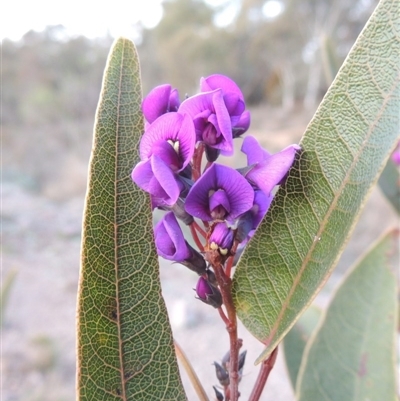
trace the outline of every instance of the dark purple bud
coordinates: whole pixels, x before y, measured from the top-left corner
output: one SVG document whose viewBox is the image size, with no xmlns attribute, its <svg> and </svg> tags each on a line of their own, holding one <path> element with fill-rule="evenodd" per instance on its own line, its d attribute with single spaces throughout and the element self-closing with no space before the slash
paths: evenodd
<svg viewBox="0 0 400 401">
<path fill-rule="evenodd" d="M 219 308 L 222 304 L 222 297 L 220 291 L 215 287 L 209 284 L 204 277 L 200 277 L 197 283 L 196 288 L 196 293 L 199 299 L 205 303 L 210 305 L 215 308 Z"/>
<path fill-rule="evenodd" d="M 206 144 L 205 151 L 206 157 L 208 162 L 214 162 L 219 157 L 220 153 L 219 149 L 213 148 L 207 145 Z"/>
<path fill-rule="evenodd" d="M 177 111 L 180 103 L 179 100 L 179 95 L 177 90 L 172 88 L 170 84 L 165 84 L 156 87 L 152 90 L 150 92 L 142 102 L 142 110 L 145 118 L 150 124 L 154 121 L 160 116 L 166 113 L 171 112 Z"/>
<path fill-rule="evenodd" d="M 239 371 L 243 369 L 245 362 L 246 358 L 247 350 L 246 350 L 239 354 L 238 369 Z"/>
<path fill-rule="evenodd" d="M 217 401 L 224 401 L 224 397 L 222 393 L 214 386 L 213 387 Z"/>
<path fill-rule="evenodd" d="M 206 267 L 207 269 L 206 263 L 203 256 L 196 250 L 187 243 L 186 243 L 189 248 L 191 252 L 191 256 L 183 261 L 179 262 L 182 264 L 199 275 L 201 276 L 202 275 L 206 273 Z"/>
<path fill-rule="evenodd" d="M 209 245 L 210 249 L 219 251 L 221 255 L 226 256 L 229 252 L 233 244 L 234 238 L 234 233 L 231 228 L 227 227 L 226 223 L 218 223 L 214 225 L 212 233 L 209 238 Z"/>
<path fill-rule="evenodd" d="M 183 207 L 185 206 L 183 201 L 179 198 L 175 204 L 170 208 L 174 213 L 177 218 L 187 225 L 188 225 L 192 224 L 194 220 L 192 216 L 186 212 L 185 208 Z"/>
<path fill-rule="evenodd" d="M 173 212 L 168 212 L 154 228 L 155 240 L 158 254 L 166 259 L 178 262 L 182 262 L 188 259 L 192 256 L 192 252 L 184 238 L 183 233 Z"/>
<path fill-rule="evenodd" d="M 196 136 L 193 122 L 189 116 L 174 112 L 163 115 L 156 120 L 147 129 L 143 135 L 140 142 L 140 156 L 142 160 L 146 160 L 155 154 L 164 161 L 164 163 L 174 171 L 182 171 L 190 162 L 193 156 L 196 142 Z"/>
<path fill-rule="evenodd" d="M 187 196 L 185 206 L 186 211 L 193 216 L 205 221 L 210 221 L 215 219 L 233 221 L 252 207 L 254 198 L 254 191 L 252 187 L 240 173 L 229 167 L 217 164 L 213 164 L 195 183 Z"/>
<path fill-rule="evenodd" d="M 226 386 L 229 385 L 229 375 L 227 371 L 220 365 L 216 362 L 214 362 L 214 364 L 216 372 L 216 376 L 219 382 L 222 386 Z"/>
<path fill-rule="evenodd" d="M 217 149 L 224 155 L 229 156 L 233 154 L 233 146 L 232 127 L 230 117 L 223 99 L 222 91 L 218 88 L 217 90 L 198 94 L 187 99 L 182 103 L 179 109 L 180 113 L 189 115 L 194 123 L 196 132 L 197 140 L 202 141 L 210 147 Z"/>
</svg>

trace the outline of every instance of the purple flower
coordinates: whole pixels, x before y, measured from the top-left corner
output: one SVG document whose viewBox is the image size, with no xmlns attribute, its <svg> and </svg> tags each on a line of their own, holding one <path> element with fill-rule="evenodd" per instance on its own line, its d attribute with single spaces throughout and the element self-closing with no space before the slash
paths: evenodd
<svg viewBox="0 0 400 401">
<path fill-rule="evenodd" d="M 217 89 L 221 89 L 223 94 L 223 98 L 230 117 L 234 138 L 244 133 L 249 128 L 250 122 L 250 115 L 249 111 L 245 110 L 245 104 L 244 97 L 240 89 L 233 80 L 223 75 L 215 74 L 205 78 L 201 78 L 200 83 L 200 88 L 203 93 Z"/>
<path fill-rule="evenodd" d="M 204 302 L 218 309 L 222 304 L 222 297 L 220 291 L 215 287 L 208 282 L 204 277 L 200 277 L 196 286 L 196 293 L 199 299 Z"/>
<path fill-rule="evenodd" d="M 299 145 L 291 145 L 279 152 L 273 155 L 271 155 L 262 148 L 254 137 L 249 136 L 244 139 L 241 150 L 247 155 L 248 165 L 252 167 L 245 174 L 246 179 L 251 183 L 262 190 L 268 197 L 271 193 L 272 189 L 277 185 L 285 178 L 295 159 L 296 152 L 301 149 Z"/>
<path fill-rule="evenodd" d="M 173 111 L 177 111 L 180 104 L 178 91 L 176 89 L 172 89 L 171 85 L 165 84 L 156 87 L 152 90 L 150 92 L 142 102 L 142 110 L 145 118 L 150 124 L 154 121 L 160 116 L 166 113 Z"/>
<path fill-rule="evenodd" d="M 195 183 L 187 195 L 185 208 L 187 212 L 193 216 L 205 221 L 218 220 L 225 220 L 232 221 L 250 209 L 253 205 L 254 195 L 254 191 L 251 186 L 241 174 L 232 168 L 214 163 Z"/>
<path fill-rule="evenodd" d="M 233 244 L 234 238 L 234 234 L 231 228 L 227 227 L 226 223 L 222 222 L 223 223 L 217 223 L 214 227 L 209 239 L 210 248 L 213 250 L 219 250 L 222 255 L 227 255 Z"/>
<path fill-rule="evenodd" d="M 182 103 L 179 109 L 180 113 L 189 115 L 192 119 L 194 123 L 198 142 L 202 141 L 210 147 L 217 149 L 224 155 L 233 155 L 233 149 L 232 126 L 228 111 L 223 98 L 223 94 L 221 88 L 213 91 L 198 94 L 187 99 Z"/>
<path fill-rule="evenodd" d="M 195 147 L 196 137 L 193 123 L 189 116 L 180 114 L 175 112 L 171 112 L 160 117 L 151 124 L 145 132 L 140 143 L 140 156 L 143 161 L 151 157 L 151 155 L 156 155 L 163 160 L 165 164 L 173 170 L 178 172 L 184 169 L 189 163 L 193 155 Z"/>
<path fill-rule="evenodd" d="M 183 183 L 175 176 L 171 170 L 162 159 L 155 155 L 151 155 L 150 159 L 140 162 L 133 170 L 131 175 L 132 179 L 139 187 L 152 195 L 156 199 L 153 199 L 153 204 L 158 206 L 163 205 L 174 205 L 178 199 L 180 194 L 184 187 Z"/>
<path fill-rule="evenodd" d="M 163 218 L 154 228 L 155 240 L 158 254 L 166 259 L 181 262 L 191 257 L 191 251 L 184 238 L 182 231 L 176 218 L 173 212 L 168 212 Z"/>
<path fill-rule="evenodd" d="M 242 242 L 247 239 L 253 235 L 255 230 L 261 222 L 263 218 L 268 210 L 273 198 L 272 194 L 268 196 L 264 194 L 261 190 L 255 190 L 253 207 L 247 212 L 240 217 L 238 222 L 236 235 L 236 239 L 240 242 Z"/>
</svg>

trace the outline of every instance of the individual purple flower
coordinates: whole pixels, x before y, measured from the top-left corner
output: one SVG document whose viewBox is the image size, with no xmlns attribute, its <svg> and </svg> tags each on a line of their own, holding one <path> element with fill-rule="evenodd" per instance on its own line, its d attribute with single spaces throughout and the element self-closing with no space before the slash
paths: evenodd
<svg viewBox="0 0 400 401">
<path fill-rule="evenodd" d="M 223 98 L 222 90 L 218 89 L 213 91 L 198 94 L 187 99 L 182 103 L 178 110 L 180 113 L 189 115 L 193 120 L 196 132 L 197 140 L 202 141 L 207 145 L 212 148 L 218 149 L 222 154 L 228 156 L 233 154 L 233 146 L 232 127 L 229 114 Z"/>
<path fill-rule="evenodd" d="M 217 223 L 213 228 L 213 230 L 209 238 L 209 243 L 210 249 L 214 250 L 218 250 L 223 256 L 227 255 L 233 244 L 234 238 L 234 234 L 233 230 L 226 225 L 223 221 L 222 223 Z"/>
<path fill-rule="evenodd" d="M 142 189 L 152 195 L 154 204 L 158 206 L 163 205 L 173 206 L 179 198 L 180 192 L 184 189 L 184 185 L 174 174 L 161 158 L 156 155 L 152 155 L 150 158 L 137 164 L 133 170 L 131 176 L 132 180 Z"/>
<path fill-rule="evenodd" d="M 176 218 L 173 212 L 168 212 L 154 228 L 155 240 L 158 254 L 166 259 L 180 262 L 191 257 L 191 252 L 184 238 L 182 231 Z"/>
<path fill-rule="evenodd" d="M 208 282 L 204 277 L 200 277 L 196 286 L 196 293 L 199 299 L 204 302 L 218 309 L 222 304 L 222 297 L 220 291 L 215 287 Z"/>
<path fill-rule="evenodd" d="M 185 206 L 186 211 L 193 216 L 205 221 L 218 220 L 225 220 L 232 221 L 247 211 L 253 206 L 254 194 L 254 190 L 244 177 L 237 171 L 229 167 L 214 163 L 195 183 L 187 195 Z"/>
<path fill-rule="evenodd" d="M 268 196 L 270 195 L 273 188 L 280 183 L 285 178 L 295 159 L 296 152 L 301 149 L 299 145 L 291 145 L 279 152 L 273 155 L 271 155 L 262 148 L 254 137 L 249 136 L 244 139 L 241 150 L 247 155 L 248 164 L 250 167 L 245 174 L 246 179 L 251 183 L 260 189 Z"/>
<path fill-rule="evenodd" d="M 154 121 L 159 117 L 164 114 L 170 112 L 177 111 L 180 104 L 178 91 L 176 89 L 172 89 L 171 85 L 166 84 L 155 87 L 150 92 L 144 99 L 142 103 L 142 110 L 145 118 L 150 124 Z"/>
<path fill-rule="evenodd" d="M 250 122 L 250 115 L 249 111 L 245 110 L 245 104 L 244 97 L 240 89 L 235 82 L 226 76 L 219 74 L 215 74 L 205 78 L 201 78 L 200 83 L 200 88 L 202 92 L 211 91 L 217 89 L 221 89 L 223 94 L 223 98 L 229 114 L 231 121 L 233 136 L 234 138 L 244 133 L 249 128 Z"/>
<path fill-rule="evenodd" d="M 158 254 L 168 260 L 179 262 L 198 274 L 201 275 L 206 273 L 206 262 L 199 252 L 189 245 L 184 238 L 183 233 L 173 212 L 168 212 L 163 218 L 154 228 L 155 242 Z"/>
<path fill-rule="evenodd" d="M 172 112 L 161 116 L 150 125 L 141 138 L 140 147 L 140 156 L 142 160 L 146 160 L 152 155 L 156 155 L 163 160 L 166 165 L 170 167 L 173 171 L 177 172 L 181 171 L 189 164 L 194 152 L 196 140 L 196 136 L 194 126 L 192 121 L 188 115 L 183 115 L 176 112 Z"/>
</svg>

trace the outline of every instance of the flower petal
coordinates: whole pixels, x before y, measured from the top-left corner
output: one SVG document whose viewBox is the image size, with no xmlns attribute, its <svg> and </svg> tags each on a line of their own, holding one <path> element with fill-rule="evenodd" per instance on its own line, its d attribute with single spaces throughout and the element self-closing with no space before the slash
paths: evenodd
<svg viewBox="0 0 400 401">
<path fill-rule="evenodd" d="M 133 170 L 131 175 L 132 179 L 139 187 L 152 195 L 153 197 L 158 198 L 156 203 L 160 204 L 163 203 L 167 205 L 171 205 L 175 204 L 184 186 L 175 176 L 168 166 L 159 157 L 152 155 L 150 159 L 140 162 Z"/>
<path fill-rule="evenodd" d="M 169 100 L 171 92 L 171 85 L 165 84 L 156 87 L 152 90 L 149 93 L 144 99 L 142 103 L 142 110 L 145 118 L 150 124 L 160 116 L 167 112 L 169 108 Z"/>
<path fill-rule="evenodd" d="M 252 183 L 262 190 L 268 197 L 273 189 L 277 184 L 278 185 L 288 172 L 294 161 L 296 153 L 300 148 L 298 145 L 291 145 L 280 152 L 273 155 L 258 163 L 246 174 L 246 178 Z"/>
<path fill-rule="evenodd" d="M 187 114 L 193 119 L 196 129 L 196 133 L 198 140 L 202 140 L 210 146 L 214 148 L 220 149 L 222 154 L 230 156 L 233 152 L 232 128 L 229 114 L 224 102 L 221 90 L 217 90 L 198 94 L 187 99 L 180 105 L 179 112 L 183 114 Z M 207 138 L 211 136 L 209 130 L 205 139 L 203 135 L 204 131 L 210 129 L 215 130 L 213 140 L 207 142 Z M 218 136 L 218 141 L 214 140 Z M 211 116 L 215 114 L 216 118 Z M 213 125 L 210 128 L 209 124 Z"/>
<path fill-rule="evenodd" d="M 173 212 L 168 212 L 163 218 L 154 228 L 155 240 L 158 254 L 166 259 L 180 262 L 190 258 L 191 252 L 184 238 L 182 231 L 176 218 Z"/>
<path fill-rule="evenodd" d="M 254 195 L 254 191 L 251 186 L 241 174 L 232 168 L 214 163 L 195 183 L 191 189 L 186 199 L 185 209 L 190 214 L 203 220 L 208 221 L 213 220 L 210 208 L 210 195 L 221 189 L 224 191 L 229 201 L 230 208 L 225 217 L 226 220 L 231 221 L 235 220 L 238 216 L 250 209 L 253 205 Z"/>
<path fill-rule="evenodd" d="M 164 159 L 161 153 L 157 153 L 157 144 L 162 143 L 161 149 L 164 149 L 165 143 L 172 147 L 167 141 L 171 141 L 178 144 L 175 151 L 179 157 L 180 163 L 178 170 L 179 171 L 183 170 L 189 163 L 193 155 L 196 141 L 195 129 L 192 121 L 189 116 L 180 114 L 176 112 L 171 112 L 161 116 L 150 125 L 143 135 L 140 144 L 140 156 L 142 160 L 148 159 L 152 154 L 156 154 L 160 157 Z"/>
<path fill-rule="evenodd" d="M 247 158 L 247 164 L 250 165 L 260 162 L 271 155 L 263 148 L 261 146 L 255 137 L 251 136 L 246 136 L 243 141 L 241 151 L 246 154 Z"/>
</svg>

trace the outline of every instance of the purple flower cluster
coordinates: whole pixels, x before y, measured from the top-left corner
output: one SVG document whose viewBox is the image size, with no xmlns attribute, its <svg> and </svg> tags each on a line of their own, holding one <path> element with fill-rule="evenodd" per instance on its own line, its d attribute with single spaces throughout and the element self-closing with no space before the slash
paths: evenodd
<svg viewBox="0 0 400 401">
<path fill-rule="evenodd" d="M 219 155 L 229 156 L 233 155 L 233 140 L 246 132 L 250 124 L 250 113 L 246 109 L 243 94 L 237 85 L 228 77 L 216 74 L 200 80 L 200 93 L 180 102 L 178 91 L 169 85 L 162 85 L 153 89 L 143 101 L 142 110 L 147 123 L 140 145 L 140 163 L 133 168 L 132 179 L 141 188 L 151 195 L 152 207 L 168 211 L 154 229 L 156 246 L 160 256 L 183 264 L 200 275 L 196 290 L 199 299 L 218 308 L 223 303 L 213 270 L 217 266 L 222 267 L 229 278 L 235 250 L 249 239 L 267 211 L 273 197 L 272 189 L 283 182 L 300 147 L 294 144 L 280 152 L 272 155 L 262 148 L 254 137 L 248 136 L 244 138 L 241 150 L 247 157 L 247 166 L 238 170 L 215 162 Z M 197 250 L 186 241 L 177 218 L 190 227 Z"/>
</svg>

